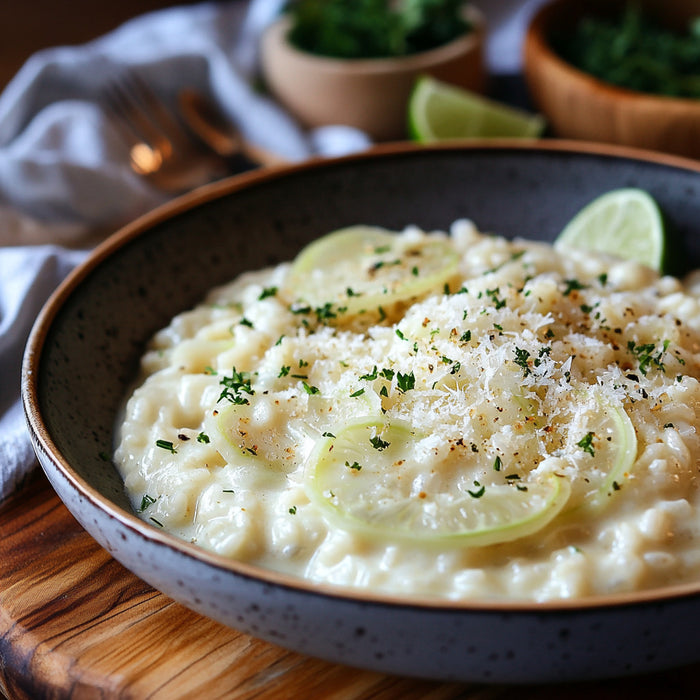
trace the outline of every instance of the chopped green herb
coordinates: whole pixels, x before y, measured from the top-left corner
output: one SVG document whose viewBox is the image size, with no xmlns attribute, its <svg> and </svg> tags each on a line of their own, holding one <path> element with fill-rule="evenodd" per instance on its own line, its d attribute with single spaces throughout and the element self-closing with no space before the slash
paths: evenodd
<svg viewBox="0 0 700 700">
<path fill-rule="evenodd" d="M 396 376 L 397 378 L 397 388 L 403 393 L 404 393 L 415 388 L 415 377 L 412 371 L 409 373 L 404 373 L 398 372 Z"/>
<path fill-rule="evenodd" d="M 595 433 L 590 431 L 582 438 L 576 443 L 578 447 L 582 447 L 583 451 L 588 453 L 592 456 L 595 456 L 595 452 L 593 446 L 593 438 L 595 437 Z"/>
<path fill-rule="evenodd" d="M 168 451 L 173 454 L 177 454 L 177 450 L 174 446 L 173 442 L 160 439 L 155 441 L 156 446 L 160 448 Z"/>
<path fill-rule="evenodd" d="M 529 374 L 531 371 L 528 361 L 530 357 L 530 353 L 526 350 L 521 348 L 515 347 L 515 363 L 520 366 L 523 370 L 525 375 Z"/>
<path fill-rule="evenodd" d="M 140 506 L 138 512 L 144 512 L 148 507 L 156 502 L 156 499 L 147 494 L 145 494 L 142 498 Z"/>
<path fill-rule="evenodd" d="M 359 471 L 362 469 L 361 465 L 356 461 L 355 460 L 352 464 L 348 461 L 345 461 L 345 466 L 349 467 L 349 468 L 354 470 Z"/>
<path fill-rule="evenodd" d="M 377 367 L 376 364 L 373 368 L 372 372 L 362 375 L 358 378 L 361 380 L 372 381 L 376 379 L 378 375 Z"/>
<path fill-rule="evenodd" d="M 350 398 L 355 398 L 360 396 L 364 394 L 366 389 L 362 388 L 350 394 Z"/>
<path fill-rule="evenodd" d="M 228 400 L 233 404 L 242 405 L 249 404 L 249 400 L 240 394 L 254 395 L 254 391 L 251 387 L 251 381 L 249 372 L 239 372 L 233 366 L 231 376 L 223 376 L 219 383 L 224 387 L 217 401 Z"/>
<path fill-rule="evenodd" d="M 494 289 L 486 289 L 486 295 L 493 301 L 494 305 L 497 310 L 505 307 L 507 303 L 506 300 L 499 297 L 500 290 L 498 287 Z"/>
<path fill-rule="evenodd" d="M 278 289 L 275 285 L 270 287 L 264 288 L 258 298 L 258 300 L 263 300 L 270 297 L 274 297 L 277 293 Z"/>
<path fill-rule="evenodd" d="M 208 435 L 204 432 L 200 432 L 197 436 L 196 440 L 200 443 L 206 444 L 210 443 L 210 439 Z"/>
<path fill-rule="evenodd" d="M 383 440 L 378 435 L 374 437 L 370 438 L 370 442 L 375 449 L 381 451 L 387 448 L 391 444 L 388 442 Z"/>
<path fill-rule="evenodd" d="M 307 394 L 311 395 L 318 394 L 320 393 L 320 389 L 318 387 L 310 385 L 305 381 L 302 382 L 304 390 Z"/>
<path fill-rule="evenodd" d="M 582 290 L 587 287 L 579 281 L 575 279 L 566 279 L 565 282 L 566 286 L 563 292 L 563 296 L 569 296 L 573 291 Z"/>
<path fill-rule="evenodd" d="M 480 484 L 478 481 L 474 481 L 474 487 L 478 487 L 476 491 L 468 490 L 468 494 L 474 498 L 480 498 L 484 495 L 485 491 L 485 486 Z"/>
</svg>

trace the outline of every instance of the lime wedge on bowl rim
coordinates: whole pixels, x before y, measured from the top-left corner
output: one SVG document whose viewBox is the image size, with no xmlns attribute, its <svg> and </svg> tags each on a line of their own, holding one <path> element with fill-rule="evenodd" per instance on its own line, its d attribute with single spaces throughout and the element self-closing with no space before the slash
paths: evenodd
<svg viewBox="0 0 700 700">
<path fill-rule="evenodd" d="M 605 253 L 644 264 L 658 271 L 663 270 L 666 256 L 666 232 L 662 213 L 652 196 L 645 191 L 637 188 L 621 188 L 600 195 L 579 211 L 560 233 L 554 244 L 557 248 L 574 248 Z"/>
<path fill-rule="evenodd" d="M 537 138 L 543 133 L 545 121 L 541 115 L 531 113 L 491 100 L 471 91 L 439 81 L 429 76 L 421 76 L 416 82 L 408 102 L 408 131 L 412 140 L 424 143 L 449 139 L 482 138 Z"/>
</svg>

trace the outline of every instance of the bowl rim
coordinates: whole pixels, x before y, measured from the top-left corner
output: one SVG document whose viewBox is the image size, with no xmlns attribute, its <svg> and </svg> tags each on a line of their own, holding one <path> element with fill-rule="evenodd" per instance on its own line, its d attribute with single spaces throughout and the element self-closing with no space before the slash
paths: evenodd
<svg viewBox="0 0 700 700">
<path fill-rule="evenodd" d="M 269 62 L 266 56 L 271 46 L 276 46 L 277 50 L 283 52 L 287 60 L 291 58 L 299 64 L 303 64 L 307 70 L 313 70 L 320 73 L 362 75 L 409 73 L 419 70 L 426 70 L 435 65 L 450 61 L 464 54 L 480 50 L 486 30 L 486 23 L 483 15 L 476 7 L 466 6 L 465 13 L 472 24 L 471 29 L 447 42 L 433 48 L 402 56 L 394 56 L 371 58 L 343 58 L 315 54 L 298 48 L 288 41 L 287 35 L 291 25 L 291 18 L 284 15 L 278 18 L 265 29 L 261 38 L 261 52 L 263 67 Z"/>
<path fill-rule="evenodd" d="M 36 318 L 25 347 L 21 371 L 21 396 L 26 422 L 35 452 L 44 452 L 73 491 L 138 537 L 161 545 L 228 574 L 304 594 L 399 609 L 427 609 L 455 613 L 527 613 L 541 615 L 651 605 L 700 596 L 700 581 L 633 592 L 572 599 L 558 599 L 541 602 L 524 599 L 481 599 L 457 600 L 425 596 L 409 596 L 316 582 L 215 554 L 150 525 L 133 513 L 125 511 L 100 493 L 75 471 L 53 440 L 41 414 L 38 380 L 43 350 L 47 336 L 59 312 L 90 274 L 129 243 L 170 218 L 227 195 L 273 180 L 291 177 L 306 170 L 329 168 L 356 161 L 408 156 L 418 152 L 458 151 L 466 153 L 486 150 L 491 153 L 518 152 L 542 152 L 628 159 L 687 170 L 700 176 L 700 162 L 692 159 L 630 147 L 560 139 L 536 140 L 480 139 L 468 142 L 444 142 L 425 146 L 404 142 L 380 145 L 363 152 L 331 158 L 313 158 L 301 163 L 256 170 L 233 176 L 199 188 L 159 206 L 120 228 L 101 243 L 64 279 L 50 296 Z"/>
<path fill-rule="evenodd" d="M 553 49 L 547 37 L 555 13 L 568 7 L 582 8 L 582 3 L 569 0 L 550 0 L 539 7 L 534 13 L 526 29 L 523 53 L 528 64 L 545 61 L 555 66 L 580 88 L 603 95 L 611 100 L 623 100 L 634 106 L 643 108 L 654 105 L 664 109 L 671 109 L 679 111 L 698 111 L 700 119 L 700 100 L 638 91 L 613 84 L 586 72 L 561 58 Z"/>
</svg>

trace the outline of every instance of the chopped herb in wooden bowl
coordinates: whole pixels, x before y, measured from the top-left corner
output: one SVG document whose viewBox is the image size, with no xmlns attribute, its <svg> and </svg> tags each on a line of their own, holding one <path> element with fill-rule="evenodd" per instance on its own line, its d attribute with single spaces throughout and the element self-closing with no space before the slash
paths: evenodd
<svg viewBox="0 0 700 700">
<path fill-rule="evenodd" d="M 611 84 L 641 92 L 676 97 L 700 99 L 700 16 L 691 20 L 686 30 L 682 32 L 672 30 L 662 25 L 650 12 L 646 12 L 635 4 L 629 4 L 614 16 L 608 17 L 589 15 L 582 18 L 571 33 L 552 35 L 552 45 L 562 58 L 581 70 Z"/>
</svg>

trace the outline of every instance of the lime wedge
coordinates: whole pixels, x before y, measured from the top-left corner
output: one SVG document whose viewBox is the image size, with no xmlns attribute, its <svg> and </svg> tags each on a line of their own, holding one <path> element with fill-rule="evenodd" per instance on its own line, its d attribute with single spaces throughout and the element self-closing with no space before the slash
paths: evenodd
<svg viewBox="0 0 700 700">
<path fill-rule="evenodd" d="M 635 188 L 623 188 L 611 191 L 599 196 L 579 211 L 560 233 L 555 242 L 557 248 L 574 248 L 605 253 L 641 263 L 659 271 L 664 267 L 666 251 L 666 232 L 662 214 L 656 202 L 646 191 Z"/>
<path fill-rule="evenodd" d="M 563 477 L 550 475 L 519 488 L 512 484 L 493 484 L 464 490 L 450 480 L 433 493 L 429 487 L 422 489 L 424 467 L 415 456 L 415 435 L 409 427 L 399 423 L 386 424 L 381 419 L 365 418 L 336 431 L 333 437 L 318 442 L 307 463 L 308 496 L 331 521 L 340 528 L 362 534 L 372 540 L 394 541 L 401 540 L 416 544 L 466 547 L 483 546 L 515 540 L 538 532 L 561 511 L 570 494 L 570 483 Z"/>
<path fill-rule="evenodd" d="M 417 240 L 374 226 L 357 225 L 332 232 L 316 240 L 303 249 L 293 262 L 284 292 L 294 300 L 320 308 L 329 303 L 333 309 L 348 315 L 376 312 L 380 308 L 385 309 L 398 302 L 418 297 L 431 291 L 441 290 L 446 282 L 455 274 L 458 264 L 458 256 L 449 239 L 427 236 Z"/>
<path fill-rule="evenodd" d="M 546 124 L 542 115 L 532 114 L 486 98 L 480 95 L 424 75 L 418 79 L 412 91 L 408 105 L 408 130 L 412 139 L 422 143 L 451 139 L 486 138 L 535 138 L 541 135 Z"/>
</svg>

